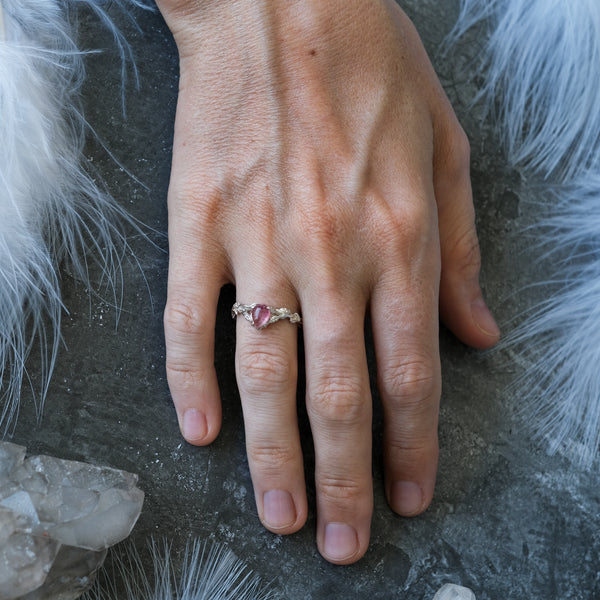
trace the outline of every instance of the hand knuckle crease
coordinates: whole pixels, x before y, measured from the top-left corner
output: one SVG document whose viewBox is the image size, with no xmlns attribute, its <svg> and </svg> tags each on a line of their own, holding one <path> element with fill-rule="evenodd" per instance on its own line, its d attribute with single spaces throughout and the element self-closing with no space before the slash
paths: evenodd
<svg viewBox="0 0 600 600">
<path fill-rule="evenodd" d="M 176 303 L 172 304 L 168 304 L 165 309 L 164 318 L 165 326 L 171 329 L 177 333 L 190 334 L 199 334 L 205 332 L 205 323 L 201 313 L 187 304 L 181 303 Z"/>
<path fill-rule="evenodd" d="M 295 370 L 291 360 L 281 354 L 264 349 L 247 348 L 239 353 L 238 358 L 238 366 L 241 383 L 246 389 L 250 389 L 257 392 L 271 389 L 274 387 L 279 388 L 286 387 L 295 375 Z"/>
<path fill-rule="evenodd" d="M 422 360 L 414 360 L 403 362 L 388 371 L 384 383 L 389 395 L 403 400 L 404 401 L 413 399 L 418 401 L 430 397 L 433 393 L 437 380 L 432 366 L 429 362 Z"/>
<path fill-rule="evenodd" d="M 409 433 L 405 432 L 404 435 L 398 435 L 390 439 L 386 440 L 386 451 L 394 453 L 404 457 L 407 452 L 415 455 L 425 454 L 427 452 L 428 442 L 421 431 L 418 435 L 414 432 Z"/>
<path fill-rule="evenodd" d="M 166 370 L 168 379 L 171 385 L 175 384 L 179 387 L 193 387 L 199 383 L 203 378 L 201 370 L 195 366 L 191 366 L 186 362 L 168 358 L 166 362 Z"/>
<path fill-rule="evenodd" d="M 354 381 L 350 378 L 335 377 L 328 379 L 319 385 L 315 391 L 312 398 L 313 405 L 318 413 L 331 420 L 337 420 L 350 421 L 359 419 L 364 407 L 362 387 L 359 382 Z"/>
<path fill-rule="evenodd" d="M 350 479 L 326 477 L 319 480 L 319 491 L 325 496 L 337 500 L 354 500 L 361 495 L 362 487 L 355 481 Z"/>
<path fill-rule="evenodd" d="M 265 468 L 279 470 L 288 465 L 294 462 L 295 458 L 289 450 L 279 446 L 257 445 L 250 444 L 248 450 L 249 460 L 254 463 L 260 468 L 265 469 Z"/>
</svg>

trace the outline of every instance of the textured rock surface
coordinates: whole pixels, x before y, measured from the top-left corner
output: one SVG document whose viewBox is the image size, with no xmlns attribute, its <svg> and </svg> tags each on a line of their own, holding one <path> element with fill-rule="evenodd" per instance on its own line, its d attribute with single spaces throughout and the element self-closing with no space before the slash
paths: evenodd
<svg viewBox="0 0 600 600">
<path fill-rule="evenodd" d="M 140 513 L 144 494 L 136 487 L 137 476 L 122 471 L 44 456 L 26 457 L 25 448 L 0 441 L 0 599 L 7 600 L 22 598 L 29 600 L 71 600 L 80 596 L 89 586 L 97 569 L 102 565 L 108 548 L 128 536 Z"/>
</svg>

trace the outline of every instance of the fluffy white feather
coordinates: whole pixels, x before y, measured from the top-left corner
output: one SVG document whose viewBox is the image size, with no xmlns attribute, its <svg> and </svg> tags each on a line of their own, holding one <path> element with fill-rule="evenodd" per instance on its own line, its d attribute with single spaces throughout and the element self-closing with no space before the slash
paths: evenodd
<svg viewBox="0 0 600 600">
<path fill-rule="evenodd" d="M 600 3 L 596 0 L 461 0 L 461 9 L 458 21 L 451 37 L 456 39 L 479 22 L 487 24 L 489 37 L 479 58 L 481 62 L 478 69 L 485 83 L 482 92 L 501 126 L 500 132 L 505 142 L 509 159 L 514 164 L 526 165 L 546 177 L 556 175 L 566 181 L 585 171 L 597 169 L 600 163 L 600 112 L 597 107 L 600 94 Z"/>
<path fill-rule="evenodd" d="M 275 600 L 275 594 L 262 584 L 260 578 L 230 551 L 220 546 L 209 546 L 205 543 L 195 541 L 186 548 L 182 566 L 177 576 L 170 548 L 166 542 L 160 547 L 153 541 L 150 546 L 152 567 L 146 569 L 142 559 L 133 545 L 112 552 L 112 560 L 115 565 L 116 573 L 103 572 L 90 592 L 85 596 L 83 600 Z M 115 581 L 121 582 L 116 586 Z"/>
<path fill-rule="evenodd" d="M 600 440 L 600 112 L 600 2 L 593 0 L 566 2 L 562 0 L 461 0 L 460 18 L 452 36 L 455 40 L 474 25 L 488 23 L 489 34 L 478 70 L 485 82 L 482 94 L 505 142 L 509 161 L 524 168 L 533 179 L 544 180 L 546 203 L 537 229 L 545 255 L 555 257 L 555 273 L 546 285 L 555 291 L 505 340 L 505 347 L 517 345 L 527 356 L 530 366 L 516 384 L 517 393 L 523 402 L 523 412 L 538 434 L 547 439 L 551 453 L 568 444 L 575 461 L 589 468 L 595 458 Z"/>
<path fill-rule="evenodd" d="M 88 257 L 98 262 L 105 280 L 116 295 L 119 291 L 121 262 L 128 249 L 121 224 L 130 218 L 86 170 L 82 154 L 86 125 L 80 106 L 80 89 L 84 77 L 83 54 L 77 49 L 69 16 L 74 5 L 87 4 L 111 30 L 123 57 L 127 55 L 127 46 L 105 12 L 99 0 L 0 0 L 0 141 L 0 303 L 0 434 L 5 434 L 15 421 L 26 371 L 26 360 L 34 344 L 38 341 L 42 360 L 42 389 L 37 390 L 37 407 L 40 412 L 57 353 L 62 306 L 57 265 L 66 260 L 71 271 L 89 286 Z M 119 6 L 144 4 L 137 0 L 120 0 Z"/>
<path fill-rule="evenodd" d="M 543 237 L 541 246 L 546 262 L 554 261 L 556 273 L 554 282 L 544 282 L 544 288 L 556 290 L 547 300 L 538 305 L 527 319 L 511 333 L 504 343 L 504 347 L 515 346 L 526 352 L 528 358 L 526 371 L 515 382 L 514 391 L 523 401 L 520 412 L 527 422 L 533 423 L 537 433 L 546 440 L 551 454 L 564 447 L 582 467 L 591 467 L 600 444 L 600 173 L 547 192 L 549 198 L 554 198 L 553 215 L 539 222 L 538 230 Z"/>
</svg>

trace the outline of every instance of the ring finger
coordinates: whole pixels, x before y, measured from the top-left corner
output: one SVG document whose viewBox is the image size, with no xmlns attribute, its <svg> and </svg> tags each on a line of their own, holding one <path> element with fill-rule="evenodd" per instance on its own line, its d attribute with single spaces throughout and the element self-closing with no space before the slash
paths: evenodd
<svg viewBox="0 0 600 600">
<path fill-rule="evenodd" d="M 266 528 L 277 533 L 291 533 L 301 528 L 306 519 L 307 507 L 301 447 L 297 422 L 296 399 L 297 371 L 297 326 L 285 319 L 259 330 L 242 316 L 237 318 L 236 372 L 244 416 L 247 452 L 259 517 Z M 257 276 L 255 271 L 251 278 L 236 278 L 237 302 L 248 304 L 258 302 L 275 308 L 286 307 L 293 311 L 297 310 L 297 301 L 288 283 L 283 278 Z M 260 319 L 264 313 L 264 308 L 261 314 L 254 314 Z"/>
</svg>

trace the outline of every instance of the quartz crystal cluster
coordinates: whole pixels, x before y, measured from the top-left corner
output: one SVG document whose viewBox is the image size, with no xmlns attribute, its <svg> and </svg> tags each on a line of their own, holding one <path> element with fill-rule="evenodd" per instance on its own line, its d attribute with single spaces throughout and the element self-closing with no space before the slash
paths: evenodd
<svg viewBox="0 0 600 600">
<path fill-rule="evenodd" d="M 98 569 L 102 564 L 108 548 L 129 535 L 140 513 L 143 501 L 143 492 L 136 487 L 137 476 L 118 470 L 44 456 L 26 457 L 26 448 L 0 441 L 0 600 L 74 600 L 89 588 Z"/>
<path fill-rule="evenodd" d="M 432 600 L 476 600 L 474 593 L 468 588 L 459 585 L 451 584 L 445 584 L 438 591 Z"/>
</svg>

